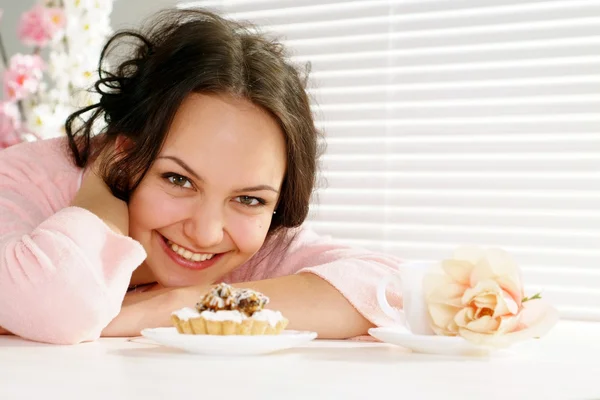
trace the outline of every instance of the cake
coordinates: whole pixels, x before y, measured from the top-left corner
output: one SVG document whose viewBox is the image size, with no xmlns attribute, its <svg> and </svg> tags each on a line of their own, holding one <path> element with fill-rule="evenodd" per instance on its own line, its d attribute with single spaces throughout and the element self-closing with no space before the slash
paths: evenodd
<svg viewBox="0 0 600 400">
<path fill-rule="evenodd" d="M 269 303 L 269 298 L 263 294 L 249 289 L 237 289 L 227 284 L 221 283 L 204 295 L 194 308 L 186 307 L 172 313 L 171 318 L 174 325 L 180 334 L 212 335 L 273 335 L 281 333 L 289 322 L 280 312 L 263 308 Z"/>
</svg>

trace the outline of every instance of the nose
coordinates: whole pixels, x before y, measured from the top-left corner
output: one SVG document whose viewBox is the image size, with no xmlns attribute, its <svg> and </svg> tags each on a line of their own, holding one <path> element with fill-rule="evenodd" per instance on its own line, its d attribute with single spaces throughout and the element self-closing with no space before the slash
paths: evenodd
<svg viewBox="0 0 600 400">
<path fill-rule="evenodd" d="M 224 219 L 222 207 L 214 206 L 202 201 L 202 204 L 196 204 L 193 209 L 190 216 L 184 224 L 184 233 L 198 249 L 206 249 L 220 244 L 223 239 L 224 225 Z"/>
</svg>

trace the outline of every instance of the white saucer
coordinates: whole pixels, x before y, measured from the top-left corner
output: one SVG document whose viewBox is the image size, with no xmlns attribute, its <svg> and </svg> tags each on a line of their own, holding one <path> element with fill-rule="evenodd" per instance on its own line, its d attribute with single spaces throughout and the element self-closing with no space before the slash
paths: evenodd
<svg viewBox="0 0 600 400">
<path fill-rule="evenodd" d="M 192 353 L 208 355 L 224 355 L 231 356 L 254 355 L 266 354 L 298 346 L 314 340 L 317 336 L 316 332 L 295 331 L 287 330 L 278 335 L 261 335 L 253 336 L 233 335 L 229 336 L 203 335 L 179 334 L 174 326 L 173 328 L 159 328 L 145 329 L 140 332 L 143 336 L 163 345 L 180 349 Z"/>
<path fill-rule="evenodd" d="M 419 353 L 442 355 L 465 356 L 487 356 L 499 352 L 504 353 L 507 351 L 485 346 L 479 346 L 471 343 L 461 337 L 456 337 L 433 335 L 421 335 L 413 334 L 405 328 L 399 327 L 380 327 L 378 328 L 372 328 L 368 331 L 370 335 L 384 342 L 400 346 L 409 349 L 414 352 Z"/>
</svg>

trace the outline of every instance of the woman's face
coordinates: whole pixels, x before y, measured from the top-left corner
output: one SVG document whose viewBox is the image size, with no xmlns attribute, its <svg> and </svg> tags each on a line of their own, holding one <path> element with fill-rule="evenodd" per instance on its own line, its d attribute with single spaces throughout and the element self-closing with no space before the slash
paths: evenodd
<svg viewBox="0 0 600 400">
<path fill-rule="evenodd" d="M 136 272 L 169 288 L 199 284 L 212 284 L 247 260 L 260 249 L 265 240 L 278 199 L 286 167 L 286 151 L 284 137 L 275 119 L 266 112 L 248 101 L 223 95 L 210 95 L 192 94 L 182 104 L 176 115 L 160 154 L 131 198 L 129 203 L 130 235 L 144 246 L 148 256 L 145 262 Z"/>
</svg>

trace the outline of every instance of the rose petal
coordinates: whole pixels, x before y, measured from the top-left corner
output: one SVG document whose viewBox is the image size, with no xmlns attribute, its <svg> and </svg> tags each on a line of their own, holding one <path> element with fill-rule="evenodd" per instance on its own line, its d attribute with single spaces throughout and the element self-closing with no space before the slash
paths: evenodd
<svg viewBox="0 0 600 400">
<path fill-rule="evenodd" d="M 517 264 L 509 253 L 501 249 L 495 248 L 486 249 L 485 257 L 491 269 L 494 273 L 497 281 L 503 289 L 507 290 L 519 305 L 523 296 L 522 274 Z"/>
<path fill-rule="evenodd" d="M 523 303 L 523 307 L 521 314 L 520 322 L 527 327 L 533 327 L 543 323 L 549 324 L 553 320 L 547 320 L 547 318 L 552 317 L 555 324 L 558 320 L 558 313 L 556 309 L 543 299 L 535 299 Z"/>
<path fill-rule="evenodd" d="M 474 265 L 483 257 L 484 251 L 478 247 L 472 246 L 461 246 L 454 251 L 452 258 L 456 260 L 461 260 L 469 262 Z"/>
<path fill-rule="evenodd" d="M 449 330 L 433 325 L 431 327 L 435 334 L 441 336 L 456 336 L 458 332 L 458 329 L 454 331 Z"/>
<path fill-rule="evenodd" d="M 433 291 L 427 299 L 431 302 L 437 303 L 438 302 L 444 302 L 451 299 L 461 298 L 468 286 L 459 285 L 461 284 L 453 283 L 439 286 L 435 291 Z"/>
<path fill-rule="evenodd" d="M 462 260 L 451 259 L 442 261 L 442 267 L 445 273 L 450 276 L 453 280 L 462 285 L 468 285 L 470 281 L 470 276 L 472 271 L 474 267 L 474 264 L 470 262 Z"/>
<path fill-rule="evenodd" d="M 518 315 L 509 315 L 500 317 L 500 325 L 497 331 L 499 334 L 508 333 L 514 331 L 520 323 L 520 314 Z"/>
<path fill-rule="evenodd" d="M 500 324 L 498 320 L 493 318 L 489 316 L 485 316 L 474 320 L 469 323 L 466 328 L 473 332 L 484 333 L 490 333 L 494 332 L 499 328 Z"/>
<path fill-rule="evenodd" d="M 491 280 L 483 280 L 485 281 L 480 281 L 475 285 L 464 292 L 462 299 L 463 304 L 468 304 L 477 296 L 485 295 L 490 294 L 501 294 L 501 289 L 495 281 Z"/>
<path fill-rule="evenodd" d="M 473 309 L 469 307 L 466 307 L 459 311 L 455 316 L 453 320 L 456 325 L 463 328 L 465 327 L 473 320 L 474 316 Z"/>
<path fill-rule="evenodd" d="M 525 319 L 530 325 L 525 329 L 511 333 L 501 334 L 482 334 L 463 328 L 459 328 L 458 334 L 467 340 L 475 344 L 500 348 L 507 347 L 513 344 L 536 337 L 541 337 L 547 333 L 557 322 L 559 318 L 557 310 L 548 304 L 540 300 L 532 300 L 528 311 L 523 310 L 520 316 L 522 323 Z M 537 305 L 533 303 L 540 301 Z M 523 305 L 527 305 L 528 301 Z"/>
<path fill-rule="evenodd" d="M 512 344 L 510 340 L 507 339 L 507 335 L 503 335 L 483 333 L 473 332 L 468 329 L 464 328 L 459 328 L 458 335 L 462 337 L 472 343 L 476 345 L 500 348 L 508 347 Z"/>
<path fill-rule="evenodd" d="M 507 276 L 502 276 L 504 277 L 499 277 L 495 279 L 495 280 L 503 290 L 507 292 L 512 297 L 519 307 L 521 306 L 522 300 L 524 296 L 524 289 L 520 282 L 521 281 L 514 281 L 511 277 Z"/>
<path fill-rule="evenodd" d="M 490 248 L 485 250 L 484 257 L 487 261 L 490 267 L 496 276 L 509 276 L 515 280 L 515 282 L 520 282 L 520 278 L 519 269 L 516 263 L 509 253 L 499 248 Z"/>
<path fill-rule="evenodd" d="M 447 298 L 444 300 L 438 301 L 438 303 L 443 304 L 444 304 L 458 308 L 460 308 L 464 307 L 463 303 L 462 302 L 462 294 L 456 297 L 451 297 Z"/>
<path fill-rule="evenodd" d="M 443 304 L 429 304 L 428 309 L 429 315 L 431 319 L 434 326 L 441 327 L 443 328 L 448 326 L 455 316 L 461 309 Z"/>
<path fill-rule="evenodd" d="M 479 282 L 488 280 L 492 280 L 496 278 L 496 276 L 489 263 L 487 259 L 481 258 L 472 271 L 470 279 L 470 286 L 476 286 Z"/>
<path fill-rule="evenodd" d="M 483 280 L 494 279 L 505 290 L 510 294 L 519 306 L 523 295 L 523 291 L 521 273 L 517 265 L 507 253 L 500 249 L 487 249 L 484 257 L 476 264 L 471 276 L 470 285 L 474 286 L 479 282 Z"/>
<path fill-rule="evenodd" d="M 448 276 L 440 268 L 426 274 L 423 278 L 423 289 L 425 297 L 427 300 L 437 292 L 439 288 L 452 284 L 455 282 Z"/>
<path fill-rule="evenodd" d="M 478 295 L 472 300 L 477 308 L 488 308 L 492 310 L 496 308 L 498 301 L 498 295 L 494 293 L 488 293 L 484 294 Z"/>
<path fill-rule="evenodd" d="M 446 331 L 451 333 L 452 335 L 456 335 L 458 332 L 459 327 L 458 326 L 454 320 L 454 318 L 446 327 Z"/>
<path fill-rule="evenodd" d="M 498 298 L 499 301 L 494 310 L 494 317 L 497 317 L 505 315 L 510 314 L 516 315 L 519 311 L 519 307 L 513 298 L 506 291 L 502 291 L 502 294 Z"/>
</svg>

